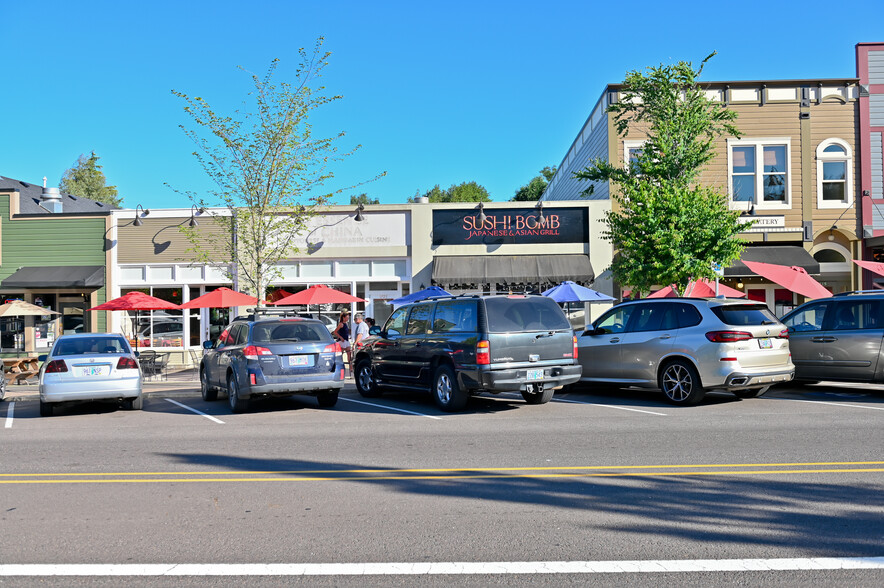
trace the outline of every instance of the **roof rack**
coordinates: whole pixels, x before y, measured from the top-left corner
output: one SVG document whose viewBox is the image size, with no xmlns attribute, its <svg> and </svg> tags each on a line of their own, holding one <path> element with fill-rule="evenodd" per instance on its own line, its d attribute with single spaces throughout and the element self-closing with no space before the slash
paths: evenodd
<svg viewBox="0 0 884 588">
<path fill-rule="evenodd" d="M 265 317 L 269 318 L 274 317 L 289 317 L 306 318 L 297 310 L 293 308 L 277 308 L 262 307 L 258 308 L 246 308 L 247 314 L 237 316 L 232 320 L 237 321 L 254 321 Z"/>
<path fill-rule="evenodd" d="M 874 289 L 870 290 L 861 290 L 841 292 L 833 295 L 837 297 L 840 296 L 856 295 L 867 294 L 884 294 L 884 289 Z"/>
</svg>

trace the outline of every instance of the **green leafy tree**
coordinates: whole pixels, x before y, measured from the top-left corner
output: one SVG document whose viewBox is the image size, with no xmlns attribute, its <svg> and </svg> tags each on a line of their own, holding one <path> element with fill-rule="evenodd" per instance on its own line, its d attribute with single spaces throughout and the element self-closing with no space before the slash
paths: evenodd
<svg viewBox="0 0 884 588">
<path fill-rule="evenodd" d="M 107 180 L 102 170 L 102 166 L 98 164 L 99 157 L 93 151 L 89 157 L 81 154 L 74 166 L 65 171 L 59 183 L 59 189 L 65 193 L 109 204 L 116 207 L 121 206 L 122 201 L 115 186 L 106 185 Z"/>
<path fill-rule="evenodd" d="M 739 211 L 729 210 L 726 194 L 711 188 L 697 185 L 699 173 L 714 156 L 714 141 L 722 135 L 741 136 L 735 124 L 736 113 L 706 97 L 698 80 L 712 53 L 696 68 L 689 62 L 649 67 L 646 72 L 632 71 L 627 74 L 619 101 L 609 106 L 619 135 L 626 136 L 633 131 L 645 140 L 635 159 L 621 167 L 614 162 L 596 160 L 573 176 L 580 180 L 610 182 L 616 189 L 612 194 L 618 205 L 605 216 L 607 227 L 603 235 L 617 250 L 611 269 L 619 283 L 632 286 L 639 293 L 647 292 L 655 285 L 672 285 L 681 292 L 691 279 L 714 278 L 713 263 L 729 264 L 738 257 L 744 245 L 737 235 L 753 223 L 741 221 Z M 592 193 L 592 185 L 585 192 Z"/>
<path fill-rule="evenodd" d="M 539 201 L 549 182 L 556 173 L 556 166 L 548 166 L 539 171 L 539 175 L 535 176 L 528 184 L 521 187 L 517 190 L 511 201 Z"/>
<path fill-rule="evenodd" d="M 339 95 L 327 95 L 323 86 L 316 85 L 331 53 L 321 51 L 323 39 L 319 37 L 312 52 L 299 49 L 301 61 L 291 83 L 274 79 L 279 61 L 274 59 L 263 78 L 250 73 L 253 88 L 243 109 L 227 114 L 218 113 L 205 99 L 173 90 L 173 94 L 185 102 L 184 110 L 192 120 L 193 127 L 180 126 L 197 147 L 194 153 L 200 165 L 216 187 L 203 196 L 190 192 L 186 193 L 199 208 L 221 205 L 232 211 L 231 215 L 214 215 L 220 230 L 208 231 L 185 227 L 181 229 L 190 239 L 195 260 L 219 266 L 240 286 L 263 301 L 266 288 L 272 279 L 279 278 L 278 262 L 298 253 L 294 238 L 304 231 L 310 218 L 323 211 L 333 193 L 323 193 L 323 185 L 335 175 L 328 167 L 356 151 L 340 153 L 336 144 L 344 135 L 343 131 L 331 137 L 315 137 L 309 119 L 314 110 L 340 99 Z"/>
<path fill-rule="evenodd" d="M 422 194 L 418 191 L 414 196 L 408 199 L 409 202 L 416 202 L 422 197 L 428 198 L 430 202 L 490 202 L 491 200 L 489 193 L 484 187 L 473 181 L 454 185 L 445 190 L 441 189 L 438 183 L 433 188 Z"/>
<path fill-rule="evenodd" d="M 353 205 L 372 205 L 381 204 L 378 198 L 371 199 L 366 193 L 361 193 L 361 194 L 350 197 L 350 204 Z"/>
</svg>

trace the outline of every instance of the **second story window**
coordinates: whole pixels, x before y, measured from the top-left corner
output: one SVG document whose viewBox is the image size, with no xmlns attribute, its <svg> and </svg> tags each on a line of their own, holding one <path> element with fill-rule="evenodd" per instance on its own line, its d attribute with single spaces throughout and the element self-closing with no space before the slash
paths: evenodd
<svg viewBox="0 0 884 588">
<path fill-rule="evenodd" d="M 852 163 L 850 146 L 844 140 L 832 138 L 821 142 L 816 150 L 817 160 L 817 208 L 842 208 L 848 206 L 852 203 Z"/>
<path fill-rule="evenodd" d="M 748 210 L 752 206 L 760 208 L 785 208 L 791 205 L 790 174 L 790 139 L 745 139 L 728 141 L 729 185 L 732 208 L 744 208 Z"/>
</svg>

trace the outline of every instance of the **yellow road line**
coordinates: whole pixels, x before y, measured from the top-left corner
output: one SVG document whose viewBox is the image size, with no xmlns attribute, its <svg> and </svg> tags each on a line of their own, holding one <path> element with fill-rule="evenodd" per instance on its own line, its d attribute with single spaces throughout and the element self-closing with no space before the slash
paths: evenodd
<svg viewBox="0 0 884 588">
<path fill-rule="evenodd" d="M 616 477 L 663 477 L 758 475 L 772 475 L 826 473 L 869 473 L 884 472 L 884 468 L 835 468 L 829 469 L 767 470 L 698 471 L 686 472 L 626 472 L 509 474 L 471 474 L 419 476 L 343 476 L 309 477 L 305 476 L 234 478 L 155 478 L 89 479 L 46 479 L 0 480 L 0 485 L 23 484 L 96 484 L 119 483 L 168 483 L 221 482 L 294 482 L 317 481 L 379 481 L 402 480 L 435 480 L 563 478 Z"/>
<path fill-rule="evenodd" d="M 795 462 L 773 463 L 723 464 L 640 465 L 604 466 L 546 466 L 479 468 L 386 468 L 326 470 L 265 470 L 243 471 L 175 471 L 147 472 L 96 472 L 50 473 L 0 473 L 0 478 L 49 477 L 126 476 L 144 476 L 241 475 L 294 474 L 341 474 L 392 473 L 437 473 L 464 472 L 549 471 L 626 470 L 705 468 L 733 468 L 834 466 L 875 465 L 884 465 L 884 461 L 852 461 L 848 462 Z"/>
</svg>

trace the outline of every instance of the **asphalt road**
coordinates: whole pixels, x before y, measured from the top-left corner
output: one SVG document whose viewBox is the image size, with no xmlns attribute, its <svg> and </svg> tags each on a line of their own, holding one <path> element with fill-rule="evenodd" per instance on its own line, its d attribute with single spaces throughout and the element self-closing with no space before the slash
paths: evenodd
<svg viewBox="0 0 884 588">
<path fill-rule="evenodd" d="M 231 415 L 224 401 L 204 403 L 195 390 L 154 391 L 138 413 L 96 403 L 62 408 L 51 418 L 41 418 L 35 397 L 0 405 L 0 585 L 136 585 L 227 586 L 249 573 L 251 586 L 275 586 L 283 582 L 322 586 L 625 585 L 880 586 L 884 578 L 884 386 L 822 386 L 777 389 L 750 401 L 715 393 L 697 407 L 672 407 L 654 393 L 626 390 L 602 395 L 585 389 L 560 395 L 549 405 L 527 406 L 519 396 L 474 398 L 463 414 L 441 414 L 426 397 L 391 393 L 379 399 L 361 399 L 349 385 L 335 409 L 320 409 L 310 397 L 264 401 L 249 414 Z M 612 574 L 606 562 L 635 562 Z M 113 569 L 125 578 L 106 576 L 112 563 L 133 566 Z M 73 571 L 87 576 L 46 577 Z M 162 572 L 194 575 L 155 577 Z M 174 564 L 203 564 L 189 570 Z M 256 564 L 226 567 L 211 564 Z"/>
</svg>

